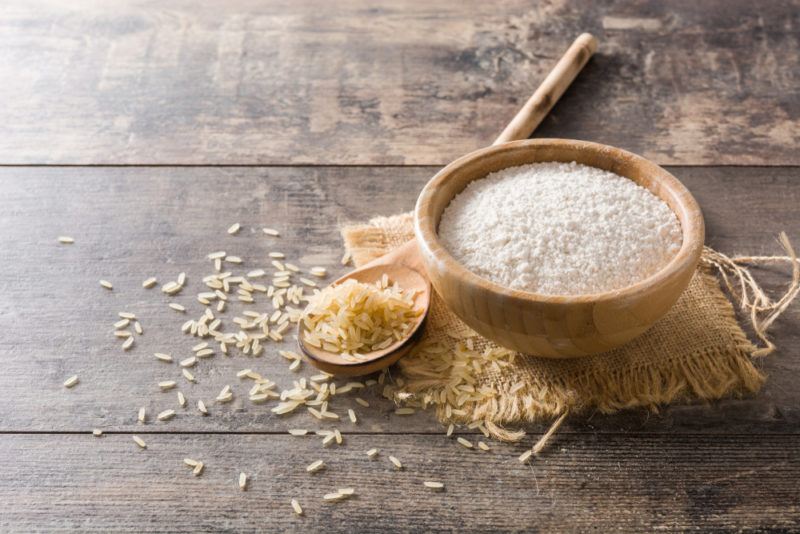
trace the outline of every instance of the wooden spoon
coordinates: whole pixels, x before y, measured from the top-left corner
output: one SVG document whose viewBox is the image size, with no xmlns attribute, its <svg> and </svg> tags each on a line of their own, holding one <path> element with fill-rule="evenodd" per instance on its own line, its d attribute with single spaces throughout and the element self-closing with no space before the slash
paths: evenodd
<svg viewBox="0 0 800 534">
<path fill-rule="evenodd" d="M 431 286 L 420 255 L 416 240 L 411 241 L 333 282 L 334 286 L 350 278 L 363 283 L 373 283 L 380 280 L 384 274 L 403 289 L 416 291 L 414 307 L 421 312 L 416 323 L 406 337 L 384 349 L 361 355 L 363 361 L 351 362 L 344 359 L 338 354 L 326 351 L 304 342 L 305 325 L 301 320 L 298 329 L 298 340 L 300 348 L 313 365 L 326 372 L 337 375 L 354 376 L 369 374 L 391 365 L 409 352 L 419 337 L 430 306 Z M 597 48 L 596 38 L 585 32 L 577 38 L 542 83 L 493 144 L 500 144 L 529 137 L 588 61 Z"/>
<path fill-rule="evenodd" d="M 349 279 L 353 279 L 359 282 L 371 284 L 380 281 L 385 273 L 391 283 L 397 283 L 403 291 L 415 291 L 414 308 L 419 314 L 416 322 L 405 338 L 397 341 L 386 348 L 366 354 L 363 361 L 351 362 L 344 359 L 338 354 L 326 351 L 304 342 L 305 324 L 301 321 L 298 327 L 298 341 L 302 351 L 316 367 L 328 373 L 347 376 L 356 376 L 369 374 L 389 366 L 409 352 L 417 338 L 430 306 L 431 292 L 431 285 L 424 268 L 416 241 L 414 238 L 407 243 L 336 280 L 330 285 L 337 285 Z"/>
</svg>

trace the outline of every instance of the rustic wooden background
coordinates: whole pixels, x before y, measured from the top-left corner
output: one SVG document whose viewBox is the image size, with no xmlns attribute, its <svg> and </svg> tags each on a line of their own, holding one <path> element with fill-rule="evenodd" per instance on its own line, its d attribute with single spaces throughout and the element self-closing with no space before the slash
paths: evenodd
<svg viewBox="0 0 800 534">
<path fill-rule="evenodd" d="M 156 350 L 186 356 L 194 342 L 175 333 L 183 318 L 165 306 L 170 299 L 196 310 L 197 279 L 208 271 L 207 253 L 220 248 L 240 254 L 252 268 L 263 266 L 266 252 L 279 248 L 290 257 L 341 272 L 338 224 L 410 209 L 421 186 L 443 163 L 493 140 L 577 33 L 590 30 L 602 41 L 598 53 L 535 135 L 590 139 L 630 149 L 669 167 L 696 195 L 707 218 L 709 244 L 727 253 L 775 254 L 781 229 L 800 244 L 800 3 L 788 1 L 563 2 L 267 1 L 105 3 L 9 0 L 0 6 L 0 252 L 4 260 L 0 288 L 0 531 L 232 531 L 693 530 L 798 530 L 800 522 L 800 306 L 794 305 L 774 327 L 778 352 L 758 362 L 770 380 L 756 397 L 606 416 L 596 414 L 568 421 L 549 451 L 527 467 L 515 459 L 544 428 L 533 425 L 523 446 L 493 444 L 491 453 L 469 452 L 450 441 L 427 413 L 398 418 L 376 392 L 366 392 L 370 410 L 341 399 L 337 406 L 358 408 L 360 424 L 339 423 L 347 441 L 341 449 L 322 449 L 318 438 L 291 438 L 287 428 L 319 426 L 304 414 L 282 418 L 246 401 L 210 406 L 209 418 L 189 408 L 168 423 L 138 425 L 135 411 L 145 404 L 151 413 L 174 406 L 174 393 L 160 394 L 155 383 L 177 374 L 151 358 Z M 225 383 L 233 384 L 240 399 L 246 389 L 232 375 L 248 366 L 287 386 L 296 376 L 270 351 L 259 359 L 218 357 L 199 366 L 197 386 L 181 387 L 191 401 L 213 398 Z M 133 350 L 123 353 L 111 334 L 115 313 L 125 307 L 137 312 L 146 329 Z M 148 275 L 164 281 L 189 272 L 191 288 L 175 300 L 139 286 Z M 343 485 L 357 488 L 360 496 L 338 505 L 322 504 L 320 495 Z M 374 446 L 403 460 L 407 470 L 396 473 L 386 461 L 369 462 L 363 452 Z M 200 456 L 207 464 L 203 477 L 193 478 L 180 463 L 185 456 Z M 768 269 L 760 278 L 775 292 L 784 286 L 787 273 Z M 264 224 L 282 229 L 279 245 L 252 231 Z M 445 493 L 425 492 L 420 483 L 428 478 L 445 481 Z M 302 468 L 321 457 L 329 470 L 309 477 Z M 247 492 L 239 491 L 234 480 L 241 470 L 253 477 Z M 295 517 L 288 504 L 294 496 L 306 507 L 305 517 Z M 139 451 L 130 438 L 134 433 L 147 439 L 149 450 Z M 61 383 L 77 372 L 82 382 L 69 391 Z M 237 220 L 245 228 L 234 238 L 224 231 Z M 77 238 L 71 247 L 57 244 L 59 234 Z M 113 293 L 98 287 L 100 277 L 114 282 Z"/>
</svg>

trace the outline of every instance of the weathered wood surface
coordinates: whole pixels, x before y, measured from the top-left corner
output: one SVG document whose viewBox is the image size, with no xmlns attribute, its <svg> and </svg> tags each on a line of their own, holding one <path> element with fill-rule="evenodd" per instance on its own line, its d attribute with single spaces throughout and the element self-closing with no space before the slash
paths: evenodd
<svg viewBox="0 0 800 534">
<path fill-rule="evenodd" d="M 744 529 L 795 531 L 800 525 L 800 438 L 796 436 L 606 436 L 560 435 L 552 452 L 525 466 L 515 458 L 521 448 L 495 444 L 492 452 L 469 451 L 444 436 L 346 436 L 344 446 L 324 450 L 317 439 L 269 435 L 144 436 L 149 448 L 141 451 L 127 434 L 95 438 L 87 434 L 58 436 L 3 436 L 0 440 L 3 474 L 0 478 L 0 530 L 21 532 L 77 530 L 83 532 L 253 531 L 304 532 L 324 529 L 331 532 L 538 531 L 738 531 Z M 346 486 L 356 490 L 357 495 L 342 503 L 324 503 L 321 496 Z M 186 456 L 206 462 L 203 475 L 195 478 L 182 462 Z M 305 465 L 322 458 L 328 469 L 309 476 Z M 425 480 L 440 480 L 447 487 L 437 494 L 422 486 Z M 240 491 L 236 481 L 240 471 L 250 475 L 247 491 Z M 290 499 L 297 498 L 306 513 L 298 518 L 290 508 Z M 389 453 L 400 459 L 406 469 L 397 472 L 387 459 Z M 364 452 L 376 446 L 381 452 L 373 461 Z"/>
<path fill-rule="evenodd" d="M 94 428 L 156 432 L 278 432 L 316 422 L 306 413 L 281 418 L 268 411 L 273 403 L 254 407 L 245 398 L 249 387 L 234 376 L 239 369 L 252 368 L 288 388 L 292 380 L 315 373 L 308 364 L 295 374 L 271 347 L 259 359 L 239 355 L 202 360 L 194 370 L 199 384 L 185 383 L 177 366 L 156 362 L 151 353 L 159 351 L 186 358 L 196 340 L 180 333 L 180 324 L 203 311 L 195 299 L 201 277 L 213 270 L 205 254 L 219 249 L 244 257 L 243 272 L 268 265 L 266 254 L 278 249 L 301 265 L 330 266 L 333 277 L 342 272 L 339 224 L 411 209 L 418 191 L 435 169 L 428 167 L 392 168 L 26 168 L 1 169 L 0 246 L 8 273 L 0 279 L 0 359 L 3 363 L 0 387 L 8 401 L 0 405 L 0 431 L 84 431 Z M 795 304 L 775 326 L 774 339 L 782 350 L 762 361 L 770 381 L 757 397 L 702 405 L 669 407 L 660 416 L 638 411 L 613 417 L 574 418 L 566 429 L 588 433 L 625 431 L 734 433 L 741 432 L 797 433 L 800 429 L 800 331 L 800 308 Z M 671 169 L 697 197 L 706 215 L 709 244 L 726 253 L 773 254 L 781 252 L 775 238 L 781 229 L 800 241 L 800 168 L 685 168 Z M 373 404 L 368 410 L 358 407 L 349 394 L 331 406 L 343 416 L 351 406 L 360 414 L 359 432 L 442 432 L 429 413 L 399 418 L 377 391 L 360 394 Z M 146 330 L 131 351 L 123 352 L 111 332 L 118 310 L 134 311 Z M 155 275 L 162 283 L 175 278 L 181 270 L 189 274 L 188 288 L 176 298 L 168 298 L 157 289 L 142 290 L 141 281 Z M 213 414 L 202 418 L 193 407 L 179 410 L 175 392 L 160 393 L 156 382 L 174 378 L 191 403 L 202 397 Z M 136 411 L 145 404 L 151 416 L 168 407 L 178 409 L 178 416 L 168 423 L 150 423 L 143 429 L 136 421 Z M 771 289 L 781 289 L 788 279 L 785 271 L 767 270 L 761 277 Z M 211 402 L 226 383 L 234 386 L 237 400 L 226 406 Z M 268 238 L 258 229 L 265 224 L 282 230 L 281 238 Z M 61 382 L 77 372 L 82 383 L 68 391 Z M 166 305 L 173 301 L 185 304 L 190 313 L 180 315 Z M 235 237 L 225 230 L 237 220 L 245 228 Z M 59 245 L 58 235 L 74 236 L 75 245 Z M 97 285 L 100 278 L 115 284 L 112 293 Z M 342 429 L 353 429 L 349 422 L 341 422 Z"/>
<path fill-rule="evenodd" d="M 453 0 L 431 3 L 391 0 L 365 3 L 355 0 L 272 1 L 232 0 L 202 10 L 191 0 L 114 3 L 114 8 L 90 1 L 10 0 L 1 5 L 0 163 L 163 164 L 443 164 L 494 139 L 576 36 L 583 31 L 595 32 L 601 43 L 599 52 L 539 129 L 536 135 L 594 140 L 629 149 L 664 164 L 800 164 L 798 121 L 800 114 L 800 5 L 797 1 L 761 2 L 718 0 L 703 2 L 596 2 L 507 0 L 501 3 Z"/>
</svg>

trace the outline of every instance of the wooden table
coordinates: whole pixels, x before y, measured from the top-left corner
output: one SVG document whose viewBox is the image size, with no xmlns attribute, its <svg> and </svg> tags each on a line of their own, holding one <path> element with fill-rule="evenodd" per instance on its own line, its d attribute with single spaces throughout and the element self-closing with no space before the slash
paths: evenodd
<svg viewBox="0 0 800 534">
<path fill-rule="evenodd" d="M 797 51 L 800 6 L 797 2 L 683 1 L 667 4 L 639 2 L 485 2 L 229 1 L 212 6 L 186 1 L 99 5 L 94 2 L 11 1 L 1 6 L 0 245 L 4 269 L 0 290 L 0 531 L 299 531 L 718 530 L 800 529 L 800 306 L 793 306 L 773 328 L 780 351 L 758 362 L 770 379 L 757 397 L 604 416 L 597 414 L 568 420 L 548 452 L 527 467 L 515 459 L 544 429 L 534 424 L 524 445 L 493 444 L 491 453 L 470 452 L 454 444 L 427 412 L 399 418 L 375 387 L 361 394 L 372 406 L 363 409 L 348 398 L 337 403 L 358 409 L 359 425 L 341 422 L 344 446 L 324 449 L 318 437 L 295 438 L 286 429 L 321 427 L 306 413 L 283 418 L 249 402 L 235 371 L 249 367 L 288 387 L 293 379 L 313 373 L 307 364 L 294 374 L 271 346 L 260 358 L 218 355 L 194 368 L 198 384 L 183 382 L 176 366 L 155 361 L 153 351 L 187 357 L 194 340 L 179 333 L 179 323 L 203 310 L 193 297 L 211 266 L 205 255 L 217 249 L 243 256 L 245 269 L 266 266 L 266 253 L 277 248 L 304 265 L 327 265 L 333 274 L 343 272 L 338 224 L 411 209 L 420 188 L 441 165 L 492 140 L 578 32 L 591 30 L 601 41 L 600 51 L 535 134 L 595 140 L 629 149 L 666 166 L 693 191 L 706 213 L 709 244 L 726 253 L 778 254 L 775 236 L 783 229 L 800 244 L 800 56 Z M 145 333 L 124 353 L 110 326 L 123 308 L 139 314 Z M 140 285 L 150 275 L 166 283 L 185 270 L 190 286 L 174 300 Z M 156 382 L 174 378 L 191 403 L 205 398 L 211 415 L 177 407 L 175 392 L 161 393 Z M 339 505 L 322 503 L 322 494 L 347 485 L 359 493 Z M 788 277 L 776 269 L 760 277 L 771 290 L 780 290 Z M 201 477 L 193 477 L 181 460 L 197 456 L 207 464 Z M 211 402 L 225 384 L 232 384 L 237 397 L 230 405 Z M 309 476 L 303 467 L 321 457 L 329 469 Z M 170 422 L 153 422 L 154 414 L 170 407 L 179 412 Z M 426 491 L 421 482 L 432 478 L 447 484 L 443 493 Z M 186 318 L 166 305 L 172 300 L 188 306 Z M 61 383 L 77 372 L 81 383 L 68 391 Z M 288 504 L 294 496 L 306 508 L 298 518 Z M 240 471 L 250 475 L 247 492 L 236 487 Z M 391 453 L 407 467 L 398 473 L 385 458 Z M 281 238 L 266 238 L 259 227 L 280 228 Z M 140 405 L 150 413 L 147 425 L 136 423 Z M 237 220 L 244 228 L 236 237 L 225 232 Z M 132 434 L 147 440 L 148 450 L 137 449 Z M 59 235 L 74 236 L 75 245 L 59 245 Z M 372 446 L 382 451 L 374 462 L 364 454 Z M 98 286 L 101 277 L 115 284 L 112 292 Z"/>
</svg>

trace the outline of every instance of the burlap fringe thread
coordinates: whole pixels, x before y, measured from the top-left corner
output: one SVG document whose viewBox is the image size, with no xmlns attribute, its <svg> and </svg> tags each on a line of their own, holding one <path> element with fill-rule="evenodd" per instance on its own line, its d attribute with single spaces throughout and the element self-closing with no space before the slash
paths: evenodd
<svg viewBox="0 0 800 534">
<path fill-rule="evenodd" d="M 702 261 L 717 270 L 731 295 L 739 294 L 739 308 L 747 314 L 755 334 L 765 346 L 752 351 L 751 356 L 758 357 L 767 355 L 774 351 L 776 347 L 767 337 L 768 330 L 773 323 L 787 308 L 800 291 L 800 265 L 795 252 L 785 232 L 780 232 L 779 241 L 786 252 L 787 256 L 739 256 L 731 258 L 708 247 L 704 248 Z M 754 278 L 746 265 L 761 266 L 783 263 L 790 263 L 792 270 L 792 279 L 785 293 L 776 302 L 769 298 Z"/>
<path fill-rule="evenodd" d="M 764 345 L 758 348 L 743 336 L 737 340 L 739 348 L 751 357 L 762 357 L 774 351 L 776 347 L 768 337 L 769 328 L 800 292 L 800 263 L 785 233 L 781 233 L 779 241 L 788 255 L 782 256 L 743 256 L 729 257 L 706 246 L 701 259 L 704 268 L 703 276 L 713 276 L 711 272 L 716 271 L 742 311 L 748 318 L 754 333 Z M 556 417 L 555 421 L 531 449 L 535 455 L 541 452 L 572 410 L 579 412 L 581 408 L 569 394 L 556 395 L 555 390 L 534 382 L 526 385 L 525 396 L 500 394 L 483 402 L 470 406 L 468 410 L 473 420 L 482 420 L 492 437 L 507 442 L 520 441 L 526 432 L 507 429 L 490 421 L 503 420 L 534 421 L 544 417 Z M 600 412 L 611 413 L 634 406 L 651 406 L 654 410 L 658 405 L 676 400 L 686 385 L 676 380 L 665 384 L 663 375 L 654 369 L 643 384 L 640 376 L 631 384 L 632 376 L 620 375 L 613 381 L 598 383 L 587 375 L 579 387 L 584 397 L 606 400 L 596 406 Z M 737 361 L 720 363 L 724 360 L 711 353 L 680 364 L 684 367 L 681 376 L 691 381 L 690 390 L 696 397 L 708 399 L 719 398 L 731 389 L 731 383 L 714 380 L 716 376 L 728 376 L 732 373 L 720 372 L 719 365 L 737 365 Z M 791 282 L 779 300 L 771 300 L 754 278 L 748 267 L 754 267 L 789 263 L 792 268 Z M 733 374 L 741 377 L 745 391 L 758 391 L 764 379 L 762 375 L 749 366 L 739 365 Z M 424 389 L 433 384 L 411 379 L 414 390 Z M 445 421 L 444 409 L 439 405 L 437 412 L 439 419 Z M 414 375 L 415 369 L 404 367 L 404 374 Z M 519 402 L 520 398 L 527 398 L 527 403 Z"/>
<path fill-rule="evenodd" d="M 773 323 L 778 319 L 800 292 L 800 262 L 785 232 L 779 234 L 779 242 L 788 255 L 782 256 L 728 256 L 705 246 L 700 262 L 718 273 L 731 296 L 738 296 L 738 307 L 748 318 L 754 333 L 765 346 L 757 347 L 745 339 L 741 339 L 741 347 L 746 349 L 750 357 L 763 357 L 773 352 L 777 347 L 768 337 L 768 332 Z M 752 275 L 748 266 L 755 267 L 789 263 L 792 270 L 791 280 L 786 290 L 777 301 L 771 299 Z M 571 405 L 565 400 L 563 411 L 532 449 L 533 454 L 539 454 L 545 447 L 569 414 Z M 496 416 L 503 412 L 504 417 L 518 417 L 522 415 L 517 406 L 504 406 L 501 399 L 496 406 L 476 407 L 475 415 L 479 417 Z M 685 377 L 708 377 L 717 375 L 712 368 L 702 368 L 717 365 L 711 358 L 692 363 L 699 368 L 686 371 Z M 700 392 L 700 397 L 717 398 L 729 388 L 725 383 L 709 389 L 710 384 L 695 382 L 692 386 L 693 391 Z M 497 425 L 491 425 L 490 432 L 496 438 L 505 441 L 519 441 L 525 433 L 509 431 Z M 756 391 L 763 380 L 761 375 L 739 368 L 738 373 L 746 382 L 745 387 L 749 390 Z M 648 399 L 638 399 L 637 403 L 656 405 L 664 400 L 655 397 Z M 600 406 L 601 411 L 612 412 L 626 406 Z M 668 389 L 664 398 L 672 399 L 675 395 Z M 616 385 L 624 390 L 628 388 L 624 381 Z M 659 381 L 664 377 L 651 375 L 651 380 Z M 617 398 L 632 398 L 622 392 Z M 638 390 L 642 384 L 636 384 Z"/>
</svg>

